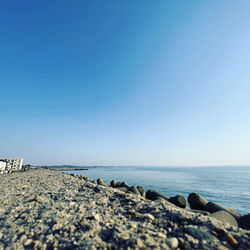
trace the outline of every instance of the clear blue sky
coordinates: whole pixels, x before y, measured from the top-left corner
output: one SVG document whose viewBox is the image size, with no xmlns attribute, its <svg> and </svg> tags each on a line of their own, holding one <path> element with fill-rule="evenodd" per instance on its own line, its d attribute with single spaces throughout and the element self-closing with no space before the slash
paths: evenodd
<svg viewBox="0 0 250 250">
<path fill-rule="evenodd" d="M 149 0 L 138 1 L 78 0 L 74 1 L 58 0 L 52 1 L 14 0 L 2 2 L 0 10 L 0 88 L 1 92 L 0 105 L 0 152 L 3 157 L 22 157 L 31 164 L 123 165 L 250 165 L 250 0 L 197 1 Z"/>
</svg>

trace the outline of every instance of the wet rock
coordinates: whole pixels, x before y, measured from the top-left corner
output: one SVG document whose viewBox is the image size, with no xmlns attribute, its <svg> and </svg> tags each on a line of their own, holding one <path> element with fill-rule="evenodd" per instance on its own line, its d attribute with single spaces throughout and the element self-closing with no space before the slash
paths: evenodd
<svg viewBox="0 0 250 250">
<path fill-rule="evenodd" d="M 144 197 L 145 195 L 145 191 L 143 187 L 141 186 L 137 186 L 137 188 L 141 195 L 142 196 Z"/>
<path fill-rule="evenodd" d="M 184 197 L 180 195 L 176 195 L 176 196 L 169 198 L 168 201 L 174 204 L 179 207 L 184 208 L 188 207 L 187 206 L 187 203 L 185 197 Z"/>
<path fill-rule="evenodd" d="M 206 199 L 197 193 L 191 193 L 188 197 L 188 201 L 190 205 L 190 206 L 192 209 L 201 210 L 205 210 L 205 207 L 208 202 Z"/>
<path fill-rule="evenodd" d="M 233 210 L 225 207 L 223 207 L 214 202 L 208 202 L 205 207 L 205 210 L 211 213 L 213 213 L 221 210 L 225 211 L 229 213 L 238 221 L 240 217 L 240 215 Z"/>
<path fill-rule="evenodd" d="M 238 222 L 240 227 L 244 229 L 250 230 L 250 213 L 246 215 L 240 217 Z"/>
<path fill-rule="evenodd" d="M 233 216 L 227 212 L 223 210 L 221 210 L 211 214 L 211 217 L 215 218 L 225 224 L 227 223 L 232 226 L 237 227 L 238 227 L 238 223 L 237 222 Z"/>
</svg>

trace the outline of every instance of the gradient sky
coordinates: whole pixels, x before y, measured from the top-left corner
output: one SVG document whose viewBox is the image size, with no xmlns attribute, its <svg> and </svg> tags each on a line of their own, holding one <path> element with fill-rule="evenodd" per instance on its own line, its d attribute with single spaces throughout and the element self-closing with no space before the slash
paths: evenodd
<svg viewBox="0 0 250 250">
<path fill-rule="evenodd" d="M 48 1 L 15 0 L 2 2 L 0 11 L 0 152 L 2 157 L 23 157 L 27 163 L 38 165 L 68 164 L 85 165 L 164 165 L 168 166 L 205 165 L 250 165 L 250 0 L 175 1 L 171 0 L 132 0 L 77 0 L 73 1 L 59 0 Z"/>
</svg>

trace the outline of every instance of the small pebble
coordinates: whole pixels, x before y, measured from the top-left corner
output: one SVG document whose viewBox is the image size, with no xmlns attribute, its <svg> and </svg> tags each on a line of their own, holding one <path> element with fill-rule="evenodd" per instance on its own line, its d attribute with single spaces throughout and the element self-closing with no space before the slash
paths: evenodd
<svg viewBox="0 0 250 250">
<path fill-rule="evenodd" d="M 41 241 L 36 240 L 35 242 L 34 240 L 34 249 L 43 249 L 43 245 Z"/>
<path fill-rule="evenodd" d="M 214 231 L 211 233 L 217 237 L 218 235 L 219 234 L 215 231 Z"/>
<path fill-rule="evenodd" d="M 136 229 L 137 229 L 137 223 L 135 222 L 133 222 L 130 224 L 131 228 Z"/>
<path fill-rule="evenodd" d="M 33 240 L 32 239 L 28 239 L 24 242 L 24 246 L 28 246 L 32 244 Z"/>
<path fill-rule="evenodd" d="M 231 244 L 232 245 L 235 247 L 239 246 L 238 245 L 238 243 L 236 239 L 230 234 L 229 235 L 228 233 L 227 238 Z"/>
<path fill-rule="evenodd" d="M 135 210 L 129 210 L 129 214 L 134 215 L 135 215 Z"/>
<path fill-rule="evenodd" d="M 130 237 L 128 233 L 126 233 L 122 235 L 122 237 L 125 241 L 126 240 L 130 239 Z"/>
<path fill-rule="evenodd" d="M 71 207 L 75 206 L 76 202 L 70 202 L 69 205 Z"/>
<path fill-rule="evenodd" d="M 166 237 L 166 235 L 164 233 L 160 232 L 156 235 L 159 237 L 165 239 Z"/>
<path fill-rule="evenodd" d="M 61 223 L 59 223 L 55 224 L 52 228 L 52 231 L 56 231 L 61 229 L 63 226 Z"/>
<path fill-rule="evenodd" d="M 177 238 L 174 237 L 169 239 L 168 238 L 167 243 L 171 249 L 174 249 L 178 247 L 178 242 Z"/>
<path fill-rule="evenodd" d="M 155 217 L 153 215 L 149 214 L 145 214 L 145 217 L 148 219 L 153 221 L 154 219 L 155 221 Z"/>
<path fill-rule="evenodd" d="M 144 246 L 144 245 L 141 239 L 139 238 L 137 238 L 136 241 L 137 246 L 140 248 Z"/>
<path fill-rule="evenodd" d="M 101 218 L 99 214 L 95 214 L 94 217 L 94 218 L 96 221 L 100 221 L 101 219 Z"/>
</svg>

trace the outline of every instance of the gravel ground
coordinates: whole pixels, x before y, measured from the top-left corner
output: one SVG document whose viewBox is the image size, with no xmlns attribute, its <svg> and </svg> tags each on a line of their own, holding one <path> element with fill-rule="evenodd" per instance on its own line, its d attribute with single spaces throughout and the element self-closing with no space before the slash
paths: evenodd
<svg viewBox="0 0 250 250">
<path fill-rule="evenodd" d="M 186 209 L 182 209 L 162 200 L 154 202 L 137 195 L 125 193 L 110 187 L 106 187 L 84 177 L 73 176 L 51 170 L 38 170 L 0 175 L 1 190 L 0 199 L 0 249 L 112 249 L 234 249 L 250 249 L 250 231 L 236 228 L 222 223 L 211 217 L 198 213 L 194 213 Z"/>
</svg>

